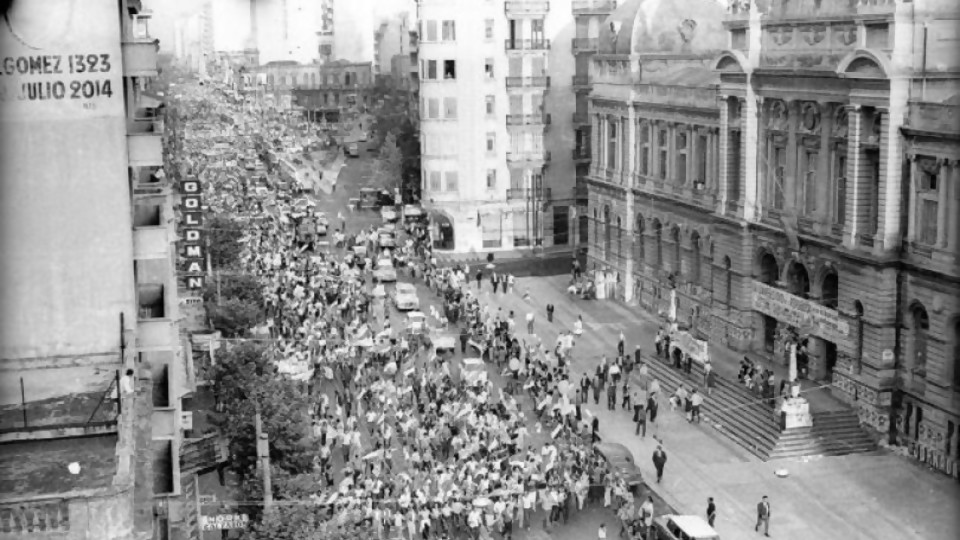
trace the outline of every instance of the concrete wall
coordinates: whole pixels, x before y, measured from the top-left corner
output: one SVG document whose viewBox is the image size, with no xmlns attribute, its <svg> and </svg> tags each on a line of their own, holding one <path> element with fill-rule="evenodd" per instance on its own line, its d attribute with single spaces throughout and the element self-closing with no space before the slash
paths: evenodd
<svg viewBox="0 0 960 540">
<path fill-rule="evenodd" d="M 61 74 L 17 74 L 3 79 L 3 90 L 9 97 L 0 103 L 0 177 L 5 178 L 0 191 L 0 244 L 4 258 L 0 270 L 0 303 L 3 323 L 0 332 L 0 358 L 11 359 L 67 355 L 81 356 L 119 350 L 119 314 L 125 313 L 130 324 L 135 321 L 130 196 L 128 185 L 120 29 L 115 0 L 90 0 L 77 14 L 53 12 L 38 4 L 23 2 L 14 5 L 14 35 L 6 24 L 0 31 L 0 48 L 10 57 L 36 57 L 39 51 L 58 62 Z M 98 55 L 94 74 L 69 74 L 68 55 Z M 62 83 L 63 99 L 15 99 L 25 84 L 38 84 L 44 96 Z M 71 80 L 87 87 L 89 98 L 72 99 Z"/>
</svg>

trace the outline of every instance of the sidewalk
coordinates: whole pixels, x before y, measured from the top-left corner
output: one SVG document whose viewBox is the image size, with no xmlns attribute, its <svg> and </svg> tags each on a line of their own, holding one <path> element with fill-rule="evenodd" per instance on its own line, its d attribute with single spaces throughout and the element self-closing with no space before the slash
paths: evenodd
<svg viewBox="0 0 960 540">
<path fill-rule="evenodd" d="M 763 463 L 706 424 L 691 425 L 662 399 L 657 428 L 649 429 L 645 440 L 635 436 L 630 414 L 625 411 L 607 411 L 602 399 L 600 406 L 590 404 L 586 407 L 600 418 L 602 437 L 628 446 L 648 480 L 656 477 L 650 457 L 657 444 L 651 434 L 658 431 L 668 457 L 663 483 L 650 486 L 671 505 L 685 513 L 703 515 L 708 495 L 715 497 L 718 507 L 717 530 L 725 540 L 755 537 L 756 504 L 763 495 L 770 495 L 772 508 L 771 537 L 797 540 L 843 538 L 900 538 L 929 540 L 955 537 L 956 517 L 960 511 L 960 486 L 948 478 L 926 470 L 909 461 L 887 454 L 876 456 L 856 455 L 806 460 Z M 615 356 L 619 333 L 626 335 L 626 350 L 632 352 L 638 343 L 646 351 L 651 350 L 658 323 L 653 316 L 611 301 L 583 301 L 565 294 L 567 276 L 543 278 L 520 278 L 515 293 L 491 295 L 489 283 L 483 281 L 481 301 L 514 313 L 519 322 L 532 310 L 537 316 L 535 332 L 550 347 L 560 331 L 571 329 L 578 315 L 582 315 L 585 331 L 574 348 L 572 370 L 577 381 L 583 373 L 592 372 L 602 355 Z M 710 347 L 718 373 L 735 376 L 741 355 L 718 347 Z M 546 323 L 545 304 L 555 304 L 555 323 Z M 778 478 L 773 471 L 787 467 L 789 478 Z M 520 295 L 526 290 L 534 300 L 526 303 Z"/>
</svg>

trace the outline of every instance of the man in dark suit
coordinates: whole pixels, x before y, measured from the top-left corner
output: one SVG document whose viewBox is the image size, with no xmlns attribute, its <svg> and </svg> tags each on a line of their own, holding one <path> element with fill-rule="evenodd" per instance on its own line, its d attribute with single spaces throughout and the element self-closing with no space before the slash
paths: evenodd
<svg viewBox="0 0 960 540">
<path fill-rule="evenodd" d="M 755 527 L 755 531 L 758 531 L 762 523 L 764 530 L 764 535 L 769 537 L 768 530 L 769 530 L 770 508 L 768 497 L 765 494 L 757 506 L 758 519 Z"/>
<path fill-rule="evenodd" d="M 657 484 L 661 481 L 665 464 L 667 460 L 667 455 L 659 444 L 654 452 L 652 458 L 657 474 Z"/>
</svg>

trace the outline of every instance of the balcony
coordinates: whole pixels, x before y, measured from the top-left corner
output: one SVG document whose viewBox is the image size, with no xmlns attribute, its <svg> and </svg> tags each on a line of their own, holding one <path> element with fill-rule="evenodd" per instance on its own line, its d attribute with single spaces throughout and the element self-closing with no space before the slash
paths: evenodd
<svg viewBox="0 0 960 540">
<path fill-rule="evenodd" d="M 550 84 L 550 77 L 546 76 L 542 76 L 538 77 L 506 77 L 505 81 L 507 88 L 549 88 Z"/>
<path fill-rule="evenodd" d="M 526 151 L 517 153 L 509 152 L 507 154 L 507 162 L 549 162 L 551 158 L 550 152 L 544 151 Z"/>
<path fill-rule="evenodd" d="M 572 85 L 575 89 L 589 87 L 590 85 L 590 77 L 587 75 L 574 75 L 572 78 Z"/>
<path fill-rule="evenodd" d="M 122 43 L 122 52 L 123 72 L 124 76 L 131 77 L 155 77 L 159 75 L 158 60 L 159 43 L 155 40 L 148 37 L 144 38 L 127 38 Z"/>
<path fill-rule="evenodd" d="M 525 200 L 529 199 L 542 200 L 550 200 L 552 193 L 550 188 L 542 188 L 538 190 L 531 188 L 512 188 L 507 190 L 507 200 Z"/>
<path fill-rule="evenodd" d="M 591 160 L 591 148 L 577 147 L 572 150 L 572 159 L 576 161 Z"/>
<path fill-rule="evenodd" d="M 579 113 L 575 111 L 572 115 L 572 121 L 574 125 L 589 125 L 589 114 L 582 112 Z"/>
<path fill-rule="evenodd" d="M 534 125 L 548 125 L 551 123 L 549 114 L 525 114 L 519 115 L 511 114 L 506 117 L 507 126 Z"/>
<path fill-rule="evenodd" d="M 599 48 L 599 38 L 572 38 L 572 48 L 574 53 L 598 52 Z"/>
<path fill-rule="evenodd" d="M 507 15 L 527 15 L 546 14 L 549 10 L 549 2 L 541 0 L 509 0 L 505 2 L 504 8 Z"/>
<path fill-rule="evenodd" d="M 170 255 L 170 242 L 168 232 L 168 228 L 164 225 L 152 227 L 138 227 L 134 229 L 134 258 L 138 260 L 143 259 L 167 259 Z"/>
<path fill-rule="evenodd" d="M 505 42 L 505 51 L 546 51 L 550 49 L 550 40 L 546 39 L 507 39 Z"/>
<path fill-rule="evenodd" d="M 608 14 L 617 8 L 618 0 L 573 0 L 572 5 L 572 13 L 575 15 L 602 14 Z"/>
<path fill-rule="evenodd" d="M 138 119 L 128 122 L 127 144 L 128 148 L 129 165 L 135 167 L 158 167 L 163 165 L 163 120 L 146 118 Z"/>
</svg>

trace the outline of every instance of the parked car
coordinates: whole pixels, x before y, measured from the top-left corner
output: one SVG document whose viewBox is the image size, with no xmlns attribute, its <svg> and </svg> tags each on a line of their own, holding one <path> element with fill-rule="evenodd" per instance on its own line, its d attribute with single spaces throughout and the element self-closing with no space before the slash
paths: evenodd
<svg viewBox="0 0 960 540">
<path fill-rule="evenodd" d="M 397 309 L 403 311 L 418 310 L 420 305 L 415 286 L 408 283 L 398 283 L 394 292 L 394 299 Z"/>
<path fill-rule="evenodd" d="M 642 483 L 642 476 L 640 468 L 636 465 L 631 451 L 623 445 L 618 443 L 604 442 L 599 442 L 594 444 L 594 449 L 597 454 L 609 464 L 613 471 L 623 476 L 631 490 L 635 492 Z"/>
<path fill-rule="evenodd" d="M 403 206 L 403 215 L 405 221 L 415 221 L 421 219 L 424 215 L 423 209 L 416 205 L 409 204 Z"/>
<path fill-rule="evenodd" d="M 721 536 L 702 517 L 693 515 L 668 515 L 660 516 L 654 519 L 654 526 L 657 540 L 719 540 Z"/>
<path fill-rule="evenodd" d="M 384 229 L 378 229 L 378 242 L 381 247 L 386 247 L 391 248 L 395 247 L 396 243 L 395 234 L 391 232 Z"/>
<path fill-rule="evenodd" d="M 374 277 L 381 282 L 387 283 L 388 282 L 396 282 L 397 278 L 397 273 L 395 268 L 394 268 L 390 259 L 381 259 L 377 262 L 377 266 L 373 273 Z"/>
</svg>

